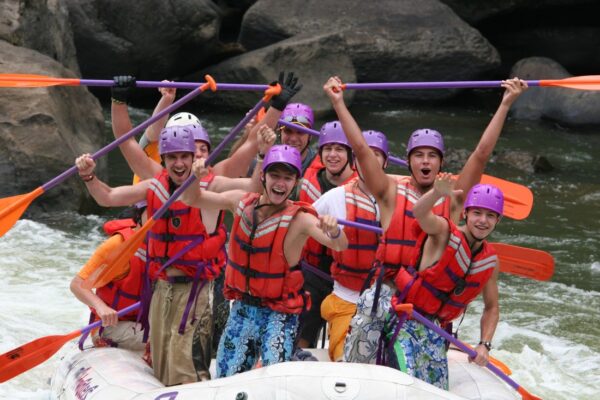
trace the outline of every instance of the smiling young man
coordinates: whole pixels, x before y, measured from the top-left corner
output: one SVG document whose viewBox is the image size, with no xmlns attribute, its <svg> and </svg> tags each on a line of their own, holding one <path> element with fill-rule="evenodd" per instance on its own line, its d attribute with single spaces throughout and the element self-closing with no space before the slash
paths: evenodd
<svg viewBox="0 0 600 400">
<path fill-rule="evenodd" d="M 234 215 L 225 278 L 225 296 L 233 301 L 231 312 L 217 352 L 217 375 L 221 377 L 228 376 L 251 369 L 260 356 L 263 366 L 290 360 L 297 328 L 298 316 L 306 305 L 306 295 L 302 289 L 303 279 L 301 270 L 297 266 L 300 260 L 303 245 L 309 237 L 330 248 L 343 251 L 347 245 L 346 238 L 334 217 L 326 216 L 317 217 L 313 208 L 305 204 L 292 202 L 289 198 L 301 175 L 301 156 L 297 149 L 285 144 L 271 147 L 264 159 L 261 176 L 263 188 L 260 193 L 249 193 L 241 190 L 218 193 L 201 191 L 194 185 L 183 194 L 183 201 L 195 207 L 230 210 Z M 194 164 L 194 174 L 202 179 L 208 172 L 202 159 Z"/>
<path fill-rule="evenodd" d="M 453 182 L 450 174 L 442 173 L 436 179 L 432 188 L 418 200 L 413 209 L 416 221 L 413 225 L 417 241 L 410 265 L 415 266 L 401 269 L 394 279 L 397 290 L 391 304 L 410 303 L 420 313 L 444 327 L 463 314 L 469 303 L 482 293 L 484 302 L 484 309 L 481 319 L 481 340 L 475 349 L 477 356 L 473 361 L 482 366 L 487 364 L 491 343 L 499 318 L 498 289 L 497 285 L 498 265 L 496 251 L 485 240 L 494 230 L 502 215 L 504 199 L 503 192 L 493 185 L 477 184 L 468 193 L 464 207 L 464 225 L 458 227 L 448 219 L 435 214 L 432 209 L 440 199 L 463 193 L 453 191 Z M 396 339 L 402 350 L 396 353 L 396 366 L 413 376 L 444 389 L 448 390 L 448 368 L 445 340 L 438 334 L 415 320 L 409 319 L 403 323 Z"/>
<path fill-rule="evenodd" d="M 222 213 L 214 210 L 202 210 L 188 206 L 180 201 L 175 201 L 169 208 L 168 212 L 155 223 L 150 231 L 147 252 L 150 276 L 155 283 L 149 310 L 151 357 L 155 375 L 165 386 L 210 379 L 209 369 L 211 354 L 212 318 L 212 282 L 225 264 L 226 255 L 224 246 L 227 237 Z M 100 205 L 114 207 L 128 205 L 146 199 L 150 216 L 164 204 L 179 186 L 189 177 L 197 146 L 193 129 L 188 126 L 173 126 L 162 130 L 159 142 L 159 151 L 165 167 L 156 171 L 154 176 L 135 185 L 111 188 L 94 176 L 95 161 L 88 155 L 83 155 L 76 160 L 76 164 L 89 192 Z M 265 152 L 275 140 L 275 133 L 265 125 L 259 131 L 259 149 Z M 240 187 L 261 188 L 257 173 L 253 184 L 250 179 L 230 179 L 230 184 L 236 184 Z M 206 189 L 214 178 L 214 174 L 208 174 L 197 186 L 198 190 Z M 185 248 L 189 249 L 180 258 L 167 267 L 162 265 Z M 156 164 L 144 156 L 152 167 Z"/>
<path fill-rule="evenodd" d="M 407 148 L 410 177 L 392 177 L 385 174 L 362 135 L 359 127 L 344 103 L 341 79 L 332 76 L 324 86 L 324 90 L 330 99 L 361 167 L 365 182 L 380 208 L 380 220 L 384 233 L 377 251 L 375 266 L 377 270 L 375 283 L 361 294 L 357 304 L 357 312 L 352 320 L 345 346 L 344 357 L 347 361 L 369 363 L 376 363 L 379 341 L 390 306 L 391 297 L 395 291 L 393 279 L 401 268 L 408 267 L 416 239 L 410 227 L 414 219 L 412 209 L 417 200 L 432 187 L 434 181 L 442 166 L 445 147 L 440 133 L 430 129 L 420 129 L 412 133 Z M 480 179 L 485 166 L 496 144 L 511 105 L 528 86 L 524 81 L 515 78 L 501 83 L 505 91 L 498 109 L 482 135 L 477 147 L 469 157 L 456 182 L 456 188 L 466 194 Z M 449 218 L 455 222 L 459 220 L 465 195 L 458 195 L 452 199 L 439 199 L 432 212 Z"/>
<path fill-rule="evenodd" d="M 333 121 L 325 124 L 321 129 L 318 142 L 319 158 L 323 165 L 320 169 L 314 165 L 306 170 L 300 187 L 299 200 L 311 204 L 318 200 L 325 193 L 334 188 L 347 183 L 357 177 L 353 167 L 352 151 L 344 132 L 339 121 Z M 324 279 L 319 272 L 330 275 L 330 267 L 333 262 L 329 249 L 314 240 L 309 239 L 305 246 L 303 256 L 303 271 L 305 279 L 305 289 L 311 293 L 312 306 L 302 314 L 301 318 L 298 344 L 299 348 L 316 347 L 319 331 L 325 323 L 321 316 L 321 303 L 333 288 L 331 281 Z"/>
</svg>

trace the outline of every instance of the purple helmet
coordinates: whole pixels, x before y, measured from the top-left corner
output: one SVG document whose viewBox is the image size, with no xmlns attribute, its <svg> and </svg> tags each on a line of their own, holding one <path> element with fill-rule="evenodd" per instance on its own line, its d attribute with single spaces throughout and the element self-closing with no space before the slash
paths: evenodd
<svg viewBox="0 0 600 400">
<path fill-rule="evenodd" d="M 188 152 L 195 153 L 196 149 L 193 135 L 191 129 L 187 126 L 171 126 L 173 127 L 164 128 L 161 132 L 159 140 L 159 153 L 161 156 L 165 154 L 179 152 Z"/>
<path fill-rule="evenodd" d="M 207 131 L 205 130 L 201 124 L 194 124 L 192 125 L 185 126 L 192 131 L 192 136 L 193 134 L 194 141 L 200 141 L 205 142 L 208 146 L 209 152 L 211 148 L 211 144 L 209 136 Z"/>
<path fill-rule="evenodd" d="M 469 191 L 464 206 L 465 210 L 471 207 L 475 207 L 484 208 L 495 212 L 501 215 L 503 214 L 504 196 L 501 190 L 496 186 L 488 184 L 477 184 Z"/>
<path fill-rule="evenodd" d="M 300 103 L 291 103 L 286 106 L 281 115 L 280 118 L 287 122 L 292 122 L 299 123 L 305 127 L 311 128 L 314 124 L 314 117 L 313 110 L 308 105 Z"/>
<path fill-rule="evenodd" d="M 410 156 L 410 154 L 415 148 L 422 147 L 431 147 L 437 149 L 440 153 L 443 158 L 445 150 L 443 137 L 441 133 L 435 130 L 429 129 L 418 129 L 412 133 L 409 139 L 407 147 L 407 156 Z"/>
<path fill-rule="evenodd" d="M 339 144 L 345 146 L 349 148 L 351 147 L 339 121 L 333 121 L 325 124 L 321 127 L 319 138 L 318 145 L 319 151 L 325 144 Z"/>
<path fill-rule="evenodd" d="M 296 148 L 286 145 L 273 145 L 265 156 L 262 169 L 265 174 L 269 167 L 275 164 L 284 164 L 294 169 L 298 177 L 302 175 L 302 162 L 300 152 Z"/>
<path fill-rule="evenodd" d="M 389 148 L 387 139 L 384 133 L 379 131 L 369 130 L 362 132 L 364 138 L 369 147 L 374 148 L 381 151 L 384 154 L 386 161 L 389 156 Z"/>
</svg>

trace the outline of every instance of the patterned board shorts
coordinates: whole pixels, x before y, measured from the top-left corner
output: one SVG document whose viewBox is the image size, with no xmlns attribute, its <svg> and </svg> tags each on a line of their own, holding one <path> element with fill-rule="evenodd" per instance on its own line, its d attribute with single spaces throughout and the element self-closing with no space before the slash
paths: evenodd
<svg viewBox="0 0 600 400">
<path fill-rule="evenodd" d="M 392 364 L 399 367 L 402 371 L 443 389 L 448 389 L 448 371 L 445 342 L 439 335 L 413 320 L 405 322 L 397 337 L 395 345 L 397 359 Z M 382 283 L 376 314 L 371 316 L 375 295 L 375 285 L 364 291 L 358 299 L 356 315 L 352 319 L 344 348 L 344 360 L 350 362 L 376 364 L 378 348 L 382 332 L 387 332 L 387 322 L 390 318 L 389 312 L 391 305 L 392 290 L 390 286 Z"/>
<path fill-rule="evenodd" d="M 266 307 L 248 305 L 234 300 L 225 329 L 221 337 L 217 354 L 217 377 L 224 377 L 229 376 L 252 369 L 260 357 L 263 366 L 291 360 L 298 322 L 298 315 L 278 312 Z"/>
<path fill-rule="evenodd" d="M 448 390 L 448 364 L 445 340 L 437 333 L 414 320 L 407 320 L 404 324 L 397 337 L 396 342 L 400 346 L 396 354 L 398 358 L 398 364 L 406 366 L 402 370 L 415 377 L 443 389 Z"/>
<path fill-rule="evenodd" d="M 391 303 L 391 298 L 393 294 L 391 287 L 385 284 L 382 284 L 376 313 L 372 317 L 371 312 L 373 307 L 375 295 L 375 284 L 365 290 L 360 296 L 357 303 L 356 315 L 352 318 L 344 347 L 344 361 L 359 363 L 376 364 L 377 349 Z"/>
</svg>

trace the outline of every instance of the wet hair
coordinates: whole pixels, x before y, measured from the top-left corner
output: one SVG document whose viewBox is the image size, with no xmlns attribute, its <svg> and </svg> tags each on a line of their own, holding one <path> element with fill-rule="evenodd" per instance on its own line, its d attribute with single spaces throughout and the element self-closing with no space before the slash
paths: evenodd
<svg viewBox="0 0 600 400">
<path fill-rule="evenodd" d="M 131 206 L 126 208 L 118 214 L 117 219 L 133 219 L 134 221 L 137 225 L 141 225 L 141 222 L 142 216 L 147 207 L 146 206 L 139 208 L 135 206 Z"/>
</svg>

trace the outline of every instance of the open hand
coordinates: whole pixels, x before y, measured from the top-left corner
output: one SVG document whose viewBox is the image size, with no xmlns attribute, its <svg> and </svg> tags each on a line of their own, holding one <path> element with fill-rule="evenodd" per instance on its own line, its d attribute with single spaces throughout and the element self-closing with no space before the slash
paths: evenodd
<svg viewBox="0 0 600 400">
<path fill-rule="evenodd" d="M 434 189 L 439 195 L 444 196 L 454 196 L 462 194 L 464 190 L 453 190 L 455 182 L 452 177 L 452 174 L 443 172 L 438 174 L 434 182 Z"/>
</svg>

